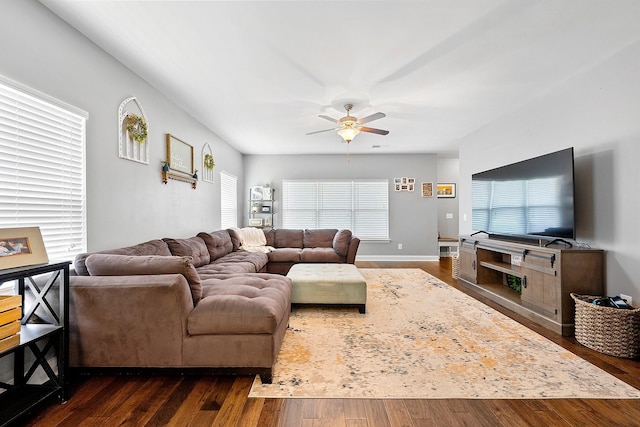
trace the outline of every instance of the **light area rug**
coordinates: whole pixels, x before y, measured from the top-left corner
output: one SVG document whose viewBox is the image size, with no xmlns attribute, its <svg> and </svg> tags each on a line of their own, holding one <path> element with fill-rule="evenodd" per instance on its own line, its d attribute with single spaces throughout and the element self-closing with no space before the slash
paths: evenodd
<svg viewBox="0 0 640 427">
<path fill-rule="evenodd" d="M 367 282 L 367 313 L 360 315 L 356 309 L 325 307 L 294 308 L 274 370 L 273 384 L 262 384 L 257 376 L 248 397 L 290 398 L 447 398 L 490 399 L 551 398 L 640 398 L 639 391 L 547 339 L 419 269 L 360 269 Z"/>
</svg>

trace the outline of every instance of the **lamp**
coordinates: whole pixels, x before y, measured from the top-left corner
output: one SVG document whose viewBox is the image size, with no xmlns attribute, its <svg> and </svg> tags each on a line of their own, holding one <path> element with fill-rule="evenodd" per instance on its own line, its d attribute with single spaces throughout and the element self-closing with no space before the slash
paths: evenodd
<svg viewBox="0 0 640 427">
<path fill-rule="evenodd" d="M 340 119 L 339 124 L 341 128 L 337 133 L 343 138 L 345 142 L 349 143 L 358 135 L 360 131 L 357 126 L 358 126 L 357 122 L 355 118 L 349 115 L 349 110 L 351 109 L 351 105 L 346 105 L 347 112 L 347 116 Z"/>
<path fill-rule="evenodd" d="M 337 132 L 347 143 L 351 142 L 355 136 L 359 134 L 359 130 L 356 128 L 343 128 Z"/>
</svg>

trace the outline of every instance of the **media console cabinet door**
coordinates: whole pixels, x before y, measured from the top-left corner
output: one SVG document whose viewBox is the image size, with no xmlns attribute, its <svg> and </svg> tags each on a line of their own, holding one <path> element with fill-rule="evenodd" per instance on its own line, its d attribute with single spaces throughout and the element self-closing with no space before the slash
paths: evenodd
<svg viewBox="0 0 640 427">
<path fill-rule="evenodd" d="M 559 302 L 558 298 L 560 294 L 560 284 L 557 276 L 533 270 L 523 268 L 522 271 L 524 275 L 526 286 L 523 283 L 521 298 L 523 305 L 541 313 L 553 320 L 557 320 Z"/>
<path fill-rule="evenodd" d="M 467 242 L 461 239 L 459 247 L 459 276 L 460 278 L 472 283 L 477 283 L 476 264 L 476 254 L 473 242 Z"/>
</svg>

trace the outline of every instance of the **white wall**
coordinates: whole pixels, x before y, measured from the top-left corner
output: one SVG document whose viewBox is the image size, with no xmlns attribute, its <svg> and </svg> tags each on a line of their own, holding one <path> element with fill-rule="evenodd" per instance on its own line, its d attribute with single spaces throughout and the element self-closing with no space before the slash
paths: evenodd
<svg viewBox="0 0 640 427">
<path fill-rule="evenodd" d="M 274 220 L 276 228 L 280 226 L 282 219 L 277 202 L 281 200 L 282 179 L 388 179 L 390 183 L 389 190 L 389 224 L 390 241 L 385 243 L 361 242 L 358 253 L 358 260 L 438 260 L 437 238 L 437 198 L 421 198 L 421 182 L 437 182 L 437 156 L 428 154 L 398 155 L 387 154 L 365 155 L 351 155 L 348 163 L 345 155 L 245 155 L 245 160 L 244 219 L 248 218 L 249 202 L 249 187 L 269 183 L 276 191 L 276 214 Z M 395 192 L 392 179 L 399 177 L 416 178 L 416 188 L 414 192 Z M 398 243 L 402 243 L 402 250 L 398 249 Z"/>
<path fill-rule="evenodd" d="M 221 168 L 239 177 L 239 184 L 242 189 L 242 157 L 239 153 L 136 75 L 60 19 L 36 0 L 3 1 L 1 5 L 2 24 L 0 28 L 0 74 L 85 110 L 90 116 L 87 125 L 87 174 L 88 250 L 96 250 L 116 247 L 162 237 L 189 237 L 200 231 L 217 230 L 220 224 L 220 202 L 219 179 L 213 184 L 200 182 L 196 191 L 187 183 L 171 181 L 166 185 L 161 184 L 160 163 L 166 157 L 165 133 L 170 133 L 195 147 L 196 165 L 201 164 L 201 148 L 206 143 L 210 143 L 216 162 L 216 177 Z M 117 116 L 119 104 L 130 96 L 136 96 L 142 104 L 149 122 L 150 164 L 145 165 L 118 158 Z"/>
<path fill-rule="evenodd" d="M 640 145 L 640 42 L 636 41 L 603 61 L 571 79 L 536 101 L 466 137 L 461 141 L 460 156 L 460 233 L 469 233 L 471 229 L 471 174 L 480 171 L 573 146 L 575 155 L 577 241 L 606 250 L 606 290 L 608 295 L 626 294 L 632 296 L 636 306 L 640 301 L 640 230 L 638 222 L 640 177 L 639 169 Z"/>
</svg>

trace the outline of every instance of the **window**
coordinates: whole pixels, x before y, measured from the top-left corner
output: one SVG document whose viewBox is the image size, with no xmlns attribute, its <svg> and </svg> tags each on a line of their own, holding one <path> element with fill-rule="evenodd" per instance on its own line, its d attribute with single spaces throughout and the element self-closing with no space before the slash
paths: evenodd
<svg viewBox="0 0 640 427">
<path fill-rule="evenodd" d="M 351 180 L 347 181 L 329 180 L 325 181 L 313 180 L 283 180 L 283 228 L 312 229 L 330 228 L 349 229 L 362 240 L 389 240 L 388 221 L 388 188 L 389 184 L 387 180 Z"/>
<path fill-rule="evenodd" d="M 238 216 L 237 205 L 237 177 L 229 174 L 223 171 L 220 172 L 221 192 L 221 229 L 237 227 L 237 220 Z"/>
<path fill-rule="evenodd" d="M 51 261 L 71 260 L 78 254 L 86 251 L 85 162 L 85 136 L 87 113 L 0 77 L 0 228 L 39 226 L 41 231 L 48 256 Z"/>
</svg>

